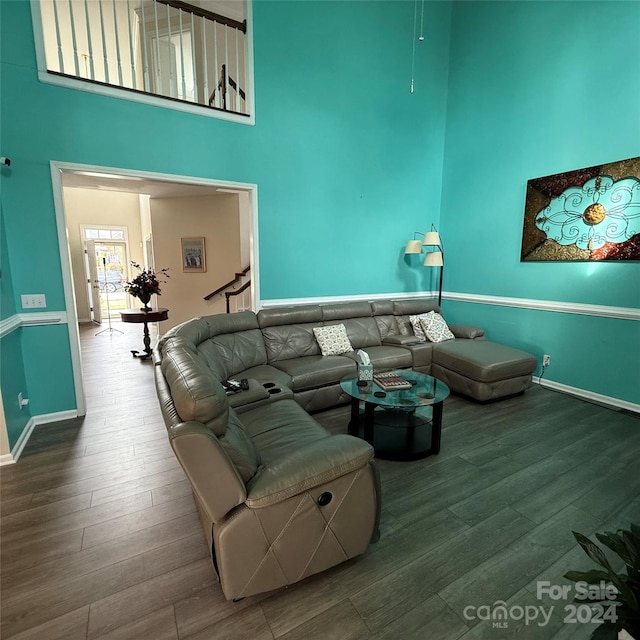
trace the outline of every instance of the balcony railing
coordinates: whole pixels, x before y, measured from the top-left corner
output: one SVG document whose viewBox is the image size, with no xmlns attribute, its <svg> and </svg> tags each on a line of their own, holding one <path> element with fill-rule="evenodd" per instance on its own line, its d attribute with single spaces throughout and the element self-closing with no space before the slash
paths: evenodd
<svg viewBox="0 0 640 640">
<path fill-rule="evenodd" d="M 47 72 L 189 103 L 236 114 L 249 115 L 246 96 L 247 78 L 247 23 L 219 15 L 197 5 L 174 0 L 41 0 L 40 7 Z"/>
</svg>

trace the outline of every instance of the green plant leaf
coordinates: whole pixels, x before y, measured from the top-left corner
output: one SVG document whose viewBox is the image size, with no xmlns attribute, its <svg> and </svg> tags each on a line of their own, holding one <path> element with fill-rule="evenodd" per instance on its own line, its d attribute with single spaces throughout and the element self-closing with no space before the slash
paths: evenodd
<svg viewBox="0 0 640 640">
<path fill-rule="evenodd" d="M 565 578 L 574 582 L 584 581 L 588 584 L 598 584 L 602 580 L 607 582 L 611 582 L 611 578 L 608 572 L 594 569 L 587 571 L 570 571 L 563 575 Z"/>
<path fill-rule="evenodd" d="M 611 532 L 597 533 L 595 534 L 597 539 L 604 545 L 617 554 L 626 564 L 630 564 L 630 556 L 623 536 L 623 532 L 619 531 L 616 533 Z"/>
<path fill-rule="evenodd" d="M 606 557 L 600 548 L 588 538 L 582 534 L 574 531 L 573 534 L 578 543 L 590 558 L 599 565 L 613 573 L 613 571 Z"/>
<path fill-rule="evenodd" d="M 622 531 L 622 538 L 625 548 L 627 556 L 626 558 L 621 555 L 621 557 L 629 567 L 636 569 L 640 569 L 640 538 L 636 537 L 629 531 Z"/>
</svg>

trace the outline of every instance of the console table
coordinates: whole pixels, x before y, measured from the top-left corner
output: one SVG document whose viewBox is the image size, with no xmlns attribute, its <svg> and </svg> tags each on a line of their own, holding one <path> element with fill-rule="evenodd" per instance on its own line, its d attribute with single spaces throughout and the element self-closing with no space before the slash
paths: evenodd
<svg viewBox="0 0 640 640">
<path fill-rule="evenodd" d="M 121 318 L 122 322 L 129 323 L 143 323 L 144 327 L 143 334 L 144 350 L 141 354 L 138 350 L 131 350 L 132 356 L 145 360 L 151 357 L 152 351 L 150 344 L 150 339 L 148 327 L 148 323 L 162 321 L 168 319 L 168 308 L 153 308 L 148 311 L 144 311 L 140 309 L 128 309 L 120 311 Z"/>
</svg>

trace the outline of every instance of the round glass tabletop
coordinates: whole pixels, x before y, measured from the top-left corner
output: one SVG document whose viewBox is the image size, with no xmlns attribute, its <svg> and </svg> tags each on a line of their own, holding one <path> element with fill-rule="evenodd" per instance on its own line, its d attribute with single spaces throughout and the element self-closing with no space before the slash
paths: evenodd
<svg viewBox="0 0 640 640">
<path fill-rule="evenodd" d="M 427 374 L 410 370 L 396 370 L 390 373 L 397 375 L 411 383 L 411 388 L 396 390 L 385 390 L 374 381 L 369 381 L 364 385 L 360 386 L 357 379 L 353 378 L 341 381 L 341 388 L 352 397 L 379 406 L 400 409 L 404 408 L 411 409 L 431 405 L 442 402 L 449 395 L 450 391 L 446 384 Z"/>
</svg>

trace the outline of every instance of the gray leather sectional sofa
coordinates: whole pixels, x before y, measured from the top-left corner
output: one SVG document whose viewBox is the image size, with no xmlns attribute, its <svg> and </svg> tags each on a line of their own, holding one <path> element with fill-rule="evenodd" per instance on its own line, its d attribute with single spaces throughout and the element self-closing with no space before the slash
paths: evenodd
<svg viewBox="0 0 640 640">
<path fill-rule="evenodd" d="M 372 447 L 364 441 L 348 435 L 331 435 L 308 413 L 350 401 L 340 388 L 341 379 L 357 376 L 357 358 L 354 352 L 331 356 L 322 356 L 312 328 L 329 324 L 344 324 L 353 348 L 366 350 L 376 371 L 410 368 L 437 376 L 455 390 L 482 401 L 522 392 L 529 386 L 537 361 L 532 355 L 484 340 L 483 330 L 465 325 L 449 325 L 457 339 L 441 343 L 417 343 L 408 316 L 440 309 L 430 300 L 381 301 L 276 308 L 195 318 L 166 332 L 154 351 L 157 391 L 172 446 L 190 482 L 225 597 L 234 599 L 285 586 L 365 552 L 369 543 L 377 538 L 380 513 L 380 486 Z M 222 383 L 232 378 L 249 380 L 249 389 L 227 396 Z"/>
</svg>

